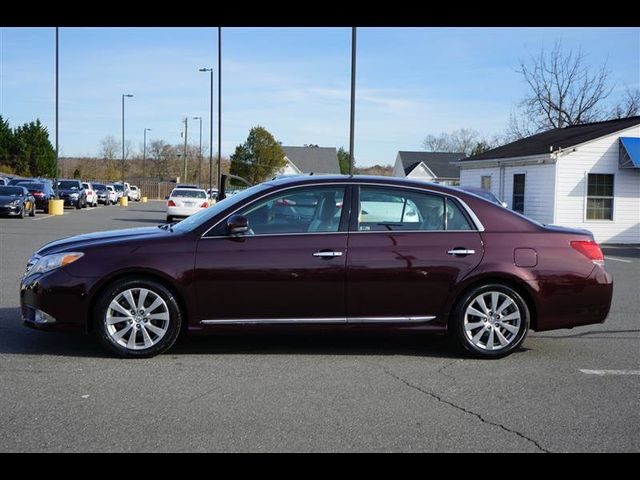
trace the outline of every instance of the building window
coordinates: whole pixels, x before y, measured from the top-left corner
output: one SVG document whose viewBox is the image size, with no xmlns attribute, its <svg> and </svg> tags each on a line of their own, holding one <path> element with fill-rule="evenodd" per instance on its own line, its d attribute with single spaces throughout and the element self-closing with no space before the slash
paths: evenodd
<svg viewBox="0 0 640 480">
<path fill-rule="evenodd" d="M 491 189 L 491 176 L 482 176 L 481 179 L 481 188 L 490 191 Z"/>
<path fill-rule="evenodd" d="M 520 213 L 524 213 L 525 191 L 525 174 L 513 174 L 513 184 L 512 207 L 513 210 Z"/>
<path fill-rule="evenodd" d="M 587 211 L 586 216 L 587 220 L 613 220 L 614 177 L 614 174 L 588 174 L 587 199 Z"/>
</svg>

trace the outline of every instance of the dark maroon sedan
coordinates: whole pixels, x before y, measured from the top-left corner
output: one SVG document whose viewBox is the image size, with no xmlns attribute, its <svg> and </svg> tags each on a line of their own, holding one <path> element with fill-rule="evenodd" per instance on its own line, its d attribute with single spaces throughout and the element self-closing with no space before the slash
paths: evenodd
<svg viewBox="0 0 640 480">
<path fill-rule="evenodd" d="M 545 226 L 469 193 L 437 185 L 383 177 L 313 176 L 276 180 L 255 186 L 175 224 L 81 235 L 49 243 L 33 254 L 21 285 L 22 314 L 25 324 L 36 328 L 93 332 L 108 349 L 124 357 L 148 357 L 168 350 L 180 333 L 207 334 L 250 329 L 337 329 L 449 333 L 474 357 L 501 357 L 519 348 L 530 328 L 540 331 L 604 322 L 609 310 L 613 288 L 611 276 L 605 271 L 602 252 L 589 231 Z"/>
</svg>

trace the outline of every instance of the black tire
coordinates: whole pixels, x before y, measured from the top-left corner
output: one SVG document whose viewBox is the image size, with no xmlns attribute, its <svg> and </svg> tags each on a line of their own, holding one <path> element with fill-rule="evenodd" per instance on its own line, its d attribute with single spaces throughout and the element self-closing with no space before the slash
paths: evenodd
<svg viewBox="0 0 640 480">
<path fill-rule="evenodd" d="M 478 358 L 492 359 L 505 357 L 520 347 L 526 337 L 530 321 L 530 311 L 526 302 L 518 292 L 505 284 L 497 283 L 491 283 L 478 286 L 463 294 L 454 307 L 450 323 L 450 331 L 457 344 L 470 356 Z M 498 333 L 503 334 L 503 338 L 508 338 L 509 342 L 506 346 L 495 348 L 495 341 L 491 343 L 492 349 L 481 348 L 482 338 L 485 338 L 485 334 L 481 334 L 479 341 L 481 345 L 476 345 L 472 340 L 484 326 L 470 331 L 469 337 L 465 328 L 465 314 L 468 307 L 480 294 L 486 294 L 490 292 L 497 292 L 511 299 L 514 305 L 505 308 L 505 313 L 518 312 L 520 319 L 517 332 L 511 333 L 502 327 L 493 325 L 487 317 L 486 321 L 478 317 L 471 316 L 469 320 L 476 320 L 476 323 L 484 322 L 489 329 L 486 333 L 485 345 L 489 345 L 489 335 L 493 328 L 497 339 Z M 502 303 L 505 297 L 500 297 Z M 497 313 L 489 310 L 491 314 Z M 488 309 L 492 307 L 487 304 Z"/>
<path fill-rule="evenodd" d="M 93 315 L 93 330 L 100 343 L 109 351 L 120 357 L 127 358 L 148 358 L 162 353 L 169 349 L 175 342 L 181 330 L 182 316 L 178 302 L 171 291 L 155 280 L 143 277 L 128 277 L 111 283 L 102 293 L 96 303 Z M 169 314 L 169 323 L 165 334 L 157 343 L 147 348 L 133 350 L 116 342 L 107 331 L 106 317 L 110 303 L 122 292 L 134 288 L 143 288 L 149 290 L 159 296 L 165 301 Z"/>
<path fill-rule="evenodd" d="M 166 219 L 166 223 L 172 223 L 173 221 L 173 217 L 171 216 L 167 216 Z"/>
<path fill-rule="evenodd" d="M 21 210 L 20 217 L 22 219 L 26 218 L 26 205 L 23 205 Z"/>
<path fill-rule="evenodd" d="M 29 215 L 31 217 L 35 217 L 36 213 L 36 207 L 34 203 L 33 205 Z"/>
</svg>

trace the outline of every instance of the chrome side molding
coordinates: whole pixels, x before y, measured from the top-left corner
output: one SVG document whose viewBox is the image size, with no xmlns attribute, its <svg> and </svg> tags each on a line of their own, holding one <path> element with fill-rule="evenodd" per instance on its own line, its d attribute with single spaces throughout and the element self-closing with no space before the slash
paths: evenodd
<svg viewBox="0 0 640 480">
<path fill-rule="evenodd" d="M 202 320 L 200 323 L 204 325 L 255 324 L 318 324 L 337 323 L 341 324 L 348 323 L 419 323 L 434 320 L 437 316 L 391 316 L 389 317 L 343 317 L 321 318 L 303 318 L 241 319 L 218 319 Z"/>
</svg>

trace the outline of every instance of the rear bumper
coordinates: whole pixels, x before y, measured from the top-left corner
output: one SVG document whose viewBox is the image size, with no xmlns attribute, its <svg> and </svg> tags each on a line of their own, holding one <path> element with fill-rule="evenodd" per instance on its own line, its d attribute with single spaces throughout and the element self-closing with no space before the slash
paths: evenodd
<svg viewBox="0 0 640 480">
<path fill-rule="evenodd" d="M 187 217 L 200 211 L 202 207 L 167 207 L 166 215 L 168 216 Z"/>
<path fill-rule="evenodd" d="M 609 314 L 613 295 L 613 278 L 603 267 L 596 265 L 590 275 L 585 279 L 574 278 L 565 282 L 560 282 L 556 279 L 552 279 L 548 282 L 543 281 L 530 282 L 530 287 L 536 291 L 536 308 L 537 312 L 536 330 L 540 331 L 564 328 L 571 328 L 584 325 L 603 323 Z"/>
</svg>

